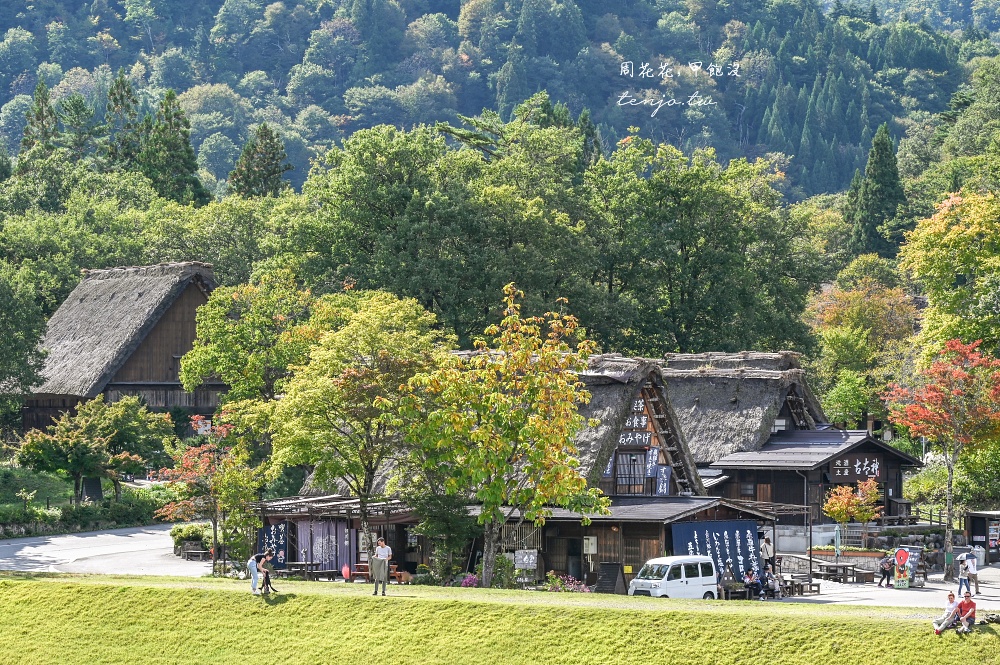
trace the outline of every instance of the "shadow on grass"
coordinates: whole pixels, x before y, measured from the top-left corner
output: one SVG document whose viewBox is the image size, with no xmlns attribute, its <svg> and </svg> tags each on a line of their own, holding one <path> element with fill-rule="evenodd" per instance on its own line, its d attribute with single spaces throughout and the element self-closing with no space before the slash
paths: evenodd
<svg viewBox="0 0 1000 665">
<path fill-rule="evenodd" d="M 268 594 L 263 596 L 263 602 L 270 606 L 280 605 L 286 603 L 290 600 L 296 598 L 296 594 L 286 593 L 279 593 Z"/>
</svg>

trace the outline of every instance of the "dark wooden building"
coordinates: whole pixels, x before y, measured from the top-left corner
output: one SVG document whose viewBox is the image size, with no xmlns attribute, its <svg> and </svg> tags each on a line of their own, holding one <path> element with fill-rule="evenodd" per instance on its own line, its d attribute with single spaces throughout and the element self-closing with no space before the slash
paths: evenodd
<svg viewBox="0 0 1000 665">
<path fill-rule="evenodd" d="M 51 318 L 41 345 L 47 354 L 42 383 L 27 399 L 22 412 L 24 429 L 47 426 L 64 411 L 74 409 L 79 403 L 103 394 L 108 402 L 113 402 L 127 395 L 139 396 L 150 409 L 160 411 L 182 408 L 191 414 L 211 415 L 217 407 L 222 384 L 204 386 L 193 393 L 185 392 L 179 380 L 179 359 L 192 348 L 195 337 L 197 308 L 205 303 L 215 283 L 211 265 L 193 262 L 85 271 L 82 280 Z"/>
<path fill-rule="evenodd" d="M 720 493 L 727 498 L 747 500 L 762 494 L 772 495 L 777 502 L 810 506 L 813 523 L 833 523 L 822 512 L 822 506 L 830 489 L 838 485 L 852 485 L 872 477 L 879 483 L 880 501 L 884 515 L 908 514 L 908 502 L 902 497 L 903 471 L 921 465 L 920 461 L 874 438 L 866 430 L 856 431 L 826 429 L 809 431 L 785 431 L 772 434 L 759 450 L 733 453 L 710 465 L 720 470 L 729 478 L 720 486 Z"/>
</svg>

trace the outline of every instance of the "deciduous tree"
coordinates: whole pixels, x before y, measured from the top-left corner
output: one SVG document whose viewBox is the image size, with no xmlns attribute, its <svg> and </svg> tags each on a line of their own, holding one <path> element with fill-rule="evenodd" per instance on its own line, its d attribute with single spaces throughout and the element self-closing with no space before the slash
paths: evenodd
<svg viewBox="0 0 1000 665">
<path fill-rule="evenodd" d="M 946 552 L 953 552 L 953 488 L 955 467 L 964 452 L 997 437 L 1000 432 L 1000 361 L 979 351 L 980 342 L 965 344 L 958 340 L 949 340 L 934 362 L 914 375 L 911 386 L 892 385 L 884 395 L 893 423 L 908 429 L 911 436 L 923 436 L 943 456 L 948 472 L 946 495 Z M 953 572 L 950 568 L 945 571 L 946 579 L 951 579 Z"/>
<path fill-rule="evenodd" d="M 402 300 L 390 294 L 376 292 L 359 295 L 359 308 L 341 327 L 324 335 L 309 353 L 308 363 L 296 369 L 285 385 L 283 398 L 276 403 L 271 421 L 274 431 L 274 460 L 280 465 L 312 465 L 317 485 L 328 488 L 345 487 L 359 500 L 359 515 L 366 548 L 372 551 L 369 505 L 374 499 L 385 494 L 385 478 L 405 450 L 398 414 L 406 383 L 417 374 L 432 370 L 440 354 L 454 343 L 448 336 L 436 330 L 436 318 L 411 299 Z"/>
<path fill-rule="evenodd" d="M 576 340 L 579 332 L 576 317 L 553 311 L 541 317 L 521 317 L 520 293 L 512 283 L 505 288 L 503 321 L 486 329 L 493 342 L 477 341 L 477 352 L 464 358 L 454 358 L 441 369 L 416 377 L 412 382 L 414 393 L 405 403 L 403 412 L 410 423 L 408 435 L 420 463 L 448 476 L 445 486 L 449 493 L 465 496 L 480 504 L 479 522 L 484 526 L 483 587 L 490 587 L 501 542 L 501 527 L 511 518 L 542 524 L 555 505 L 585 512 L 602 512 L 608 504 L 597 489 L 589 488 L 578 470 L 573 438 L 585 421 L 576 408 L 590 399 L 577 375 L 595 345 L 588 340 Z"/>
</svg>

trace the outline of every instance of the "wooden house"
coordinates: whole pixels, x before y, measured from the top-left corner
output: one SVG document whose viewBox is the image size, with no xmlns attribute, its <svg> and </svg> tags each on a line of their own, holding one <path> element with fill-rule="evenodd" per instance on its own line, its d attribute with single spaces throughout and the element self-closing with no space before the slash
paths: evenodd
<svg viewBox="0 0 1000 665">
<path fill-rule="evenodd" d="M 43 381 L 26 400 L 22 413 L 24 429 L 46 427 L 63 412 L 99 395 L 111 403 L 127 395 L 138 396 L 151 410 L 164 411 L 179 408 L 191 414 L 211 415 L 218 405 L 222 384 L 206 385 L 191 393 L 184 390 L 179 380 L 180 358 L 192 348 L 196 331 L 196 309 L 206 302 L 215 282 L 211 264 L 187 262 L 149 266 L 84 271 L 83 279 L 51 318 L 41 344 L 47 355 L 42 375 Z"/>
</svg>

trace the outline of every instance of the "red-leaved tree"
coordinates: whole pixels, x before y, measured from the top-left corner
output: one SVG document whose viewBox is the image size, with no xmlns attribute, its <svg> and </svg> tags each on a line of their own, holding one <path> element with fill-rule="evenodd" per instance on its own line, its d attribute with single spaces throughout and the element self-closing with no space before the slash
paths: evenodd
<svg viewBox="0 0 1000 665">
<path fill-rule="evenodd" d="M 206 441 L 203 445 L 186 448 L 175 456 L 175 467 L 160 470 L 159 477 L 178 490 L 182 498 L 167 504 L 157 511 L 157 516 L 170 520 L 210 519 L 213 530 L 213 568 L 218 556 L 220 518 L 224 517 L 222 542 L 239 557 L 254 546 L 253 537 L 258 519 L 249 506 L 255 500 L 263 478 L 261 470 L 250 467 L 248 453 L 240 446 L 227 446 L 223 444 L 233 428 L 230 424 L 211 426 L 203 437 Z M 197 432 L 203 430 L 202 417 L 196 416 L 191 420 Z M 241 538 L 234 537 L 237 531 L 241 532 Z"/>
<path fill-rule="evenodd" d="M 910 386 L 891 385 L 883 396 L 889 409 L 892 422 L 907 428 L 912 435 L 926 437 L 929 443 L 943 455 L 948 473 L 946 496 L 947 523 L 946 528 L 946 552 L 953 552 L 953 490 L 954 468 L 964 451 L 997 436 L 1000 431 L 1000 361 L 979 351 L 980 340 L 966 345 L 959 340 L 953 339 L 948 341 L 936 360 L 928 367 L 916 373 Z M 945 580 L 953 578 L 950 566 L 945 572 Z"/>
</svg>

